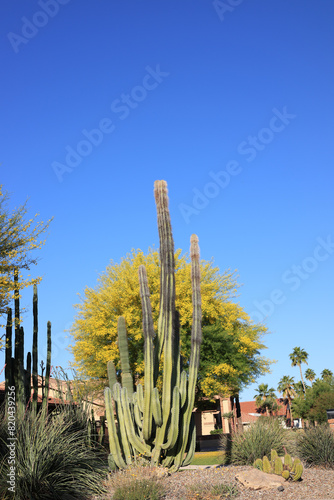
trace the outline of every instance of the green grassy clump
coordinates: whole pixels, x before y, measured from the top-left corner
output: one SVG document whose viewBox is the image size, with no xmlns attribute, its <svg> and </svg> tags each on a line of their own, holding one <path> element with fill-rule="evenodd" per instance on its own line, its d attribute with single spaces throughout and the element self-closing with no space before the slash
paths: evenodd
<svg viewBox="0 0 334 500">
<path fill-rule="evenodd" d="M 137 479 L 131 481 L 127 484 L 119 485 L 115 490 L 113 494 L 113 500 L 161 500 L 164 496 L 162 485 L 157 483 L 154 479 L 145 479 L 141 480 Z"/>
<path fill-rule="evenodd" d="M 95 495 L 102 494 L 104 490 L 102 484 L 107 474 L 103 453 L 87 446 L 85 431 L 71 431 L 71 422 L 66 422 L 61 415 L 47 417 L 43 411 L 35 417 L 28 411 L 24 418 L 16 422 L 15 461 L 15 492 L 11 493 L 11 498 L 16 499 L 44 500 L 59 499 L 64 500 L 75 499 L 79 500 L 86 499 L 88 495 Z M 8 494 L 9 457 L 8 450 L 0 458 L 0 497 Z M 6 421 L 1 428 L 2 451 L 8 437 L 5 435 Z"/>
<path fill-rule="evenodd" d="M 334 433 L 330 428 L 328 424 L 322 424 L 317 426 L 306 429 L 304 433 L 300 434 L 297 439 L 297 448 L 298 456 L 307 464 L 311 466 L 322 466 L 328 468 L 334 468 Z"/>
<path fill-rule="evenodd" d="M 236 486 L 232 484 L 226 483 L 221 483 L 212 486 L 208 488 L 203 488 L 203 485 L 194 485 L 190 487 L 189 492 L 190 495 L 189 498 L 199 500 L 205 500 L 232 499 L 237 496 L 239 492 Z"/>
<path fill-rule="evenodd" d="M 257 458 L 265 456 L 270 456 L 271 449 L 275 449 L 279 455 L 284 455 L 284 446 L 290 450 L 290 444 L 285 430 L 276 419 L 263 417 L 259 417 L 259 419 L 246 430 L 242 433 L 236 433 L 232 435 L 230 445 L 228 450 L 226 450 L 226 443 L 222 443 L 222 449 L 226 451 L 226 460 L 238 465 L 252 465 Z"/>
</svg>

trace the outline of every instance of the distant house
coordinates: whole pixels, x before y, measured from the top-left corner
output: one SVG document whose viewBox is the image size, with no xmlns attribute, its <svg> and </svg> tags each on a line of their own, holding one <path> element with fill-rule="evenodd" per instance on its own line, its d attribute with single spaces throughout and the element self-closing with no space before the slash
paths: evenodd
<svg viewBox="0 0 334 500">
<path fill-rule="evenodd" d="M 257 420 L 261 415 L 265 415 L 265 412 L 261 411 L 256 405 L 255 401 L 239 402 L 241 414 L 238 420 L 236 403 L 233 397 L 222 398 L 218 396 L 214 396 L 215 402 L 211 404 L 208 399 L 204 399 L 199 407 L 195 409 L 195 417 L 197 436 L 201 436 L 210 435 L 211 431 L 219 428 L 223 429 L 223 433 L 229 433 L 236 428 L 237 423 L 242 424 L 243 428 L 244 428 Z M 277 416 L 284 417 L 287 412 L 282 399 L 277 399 L 278 410 L 273 413 L 273 416 Z M 232 418 L 224 418 L 224 415 L 227 415 L 230 414 Z M 207 405 L 204 404 L 207 400 Z"/>
<path fill-rule="evenodd" d="M 69 404 L 70 400 L 67 382 L 63 380 L 50 377 L 48 401 L 48 407 L 49 411 L 53 411 L 58 406 L 62 403 Z M 104 397 L 87 397 L 86 401 L 89 411 L 93 410 L 95 420 L 99 420 L 101 416 L 105 415 Z M 38 397 L 37 402 L 38 408 L 42 403 L 42 391 L 45 384 L 45 379 L 38 375 Z M 5 381 L 0 384 L 0 403 L 5 400 Z M 72 392 L 76 384 L 73 381 L 68 381 Z M 32 400 L 33 391 L 31 393 L 31 398 Z"/>
</svg>

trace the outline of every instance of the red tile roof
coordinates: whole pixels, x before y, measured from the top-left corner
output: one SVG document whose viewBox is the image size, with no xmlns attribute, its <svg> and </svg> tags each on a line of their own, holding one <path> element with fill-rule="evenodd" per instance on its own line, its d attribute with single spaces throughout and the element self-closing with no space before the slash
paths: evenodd
<svg viewBox="0 0 334 500">
<path fill-rule="evenodd" d="M 257 408 L 255 401 L 249 401 L 247 402 L 240 402 L 240 405 L 242 420 L 243 423 L 249 422 L 253 422 L 257 420 L 259 416 L 266 414 L 262 412 Z M 278 411 L 273 413 L 276 416 L 285 416 L 286 412 L 286 409 L 282 400 L 283 399 L 275 399 L 279 407 Z"/>
</svg>

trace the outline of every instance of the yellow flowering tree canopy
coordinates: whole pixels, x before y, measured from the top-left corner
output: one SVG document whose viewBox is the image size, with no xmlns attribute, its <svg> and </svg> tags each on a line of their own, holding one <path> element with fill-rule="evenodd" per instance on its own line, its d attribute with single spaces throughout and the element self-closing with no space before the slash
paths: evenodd
<svg viewBox="0 0 334 500">
<path fill-rule="evenodd" d="M 72 349 L 75 360 L 74 366 L 82 376 L 104 379 L 107 375 L 107 361 L 112 360 L 120 368 L 117 341 L 117 320 L 120 315 L 125 317 L 129 342 L 129 353 L 132 370 L 137 380 L 142 378 L 144 371 L 143 353 L 142 314 L 139 290 L 138 269 L 143 263 L 146 267 L 155 329 L 158 321 L 160 293 L 160 279 L 159 252 L 152 248 L 146 256 L 141 250 L 134 250 L 118 263 L 111 262 L 99 279 L 96 288 L 86 288 L 80 303 L 76 305 L 77 313 L 71 332 L 73 338 Z M 259 356 L 259 350 L 265 348 L 261 341 L 262 334 L 266 332 L 266 327 L 251 324 L 250 318 L 240 306 L 232 301 L 238 288 L 235 273 L 228 270 L 223 273 L 209 261 L 202 260 L 200 264 L 201 272 L 202 315 L 203 337 L 199 383 L 199 391 L 206 396 L 221 393 L 230 393 L 252 382 L 255 377 L 269 370 L 270 361 Z M 190 352 L 190 334 L 192 319 L 191 268 L 190 260 L 187 254 L 182 255 L 180 250 L 176 250 L 175 257 L 176 307 L 180 314 L 181 350 L 186 365 Z M 210 352 L 210 343 L 215 353 Z"/>
<path fill-rule="evenodd" d="M 45 242 L 41 237 L 50 224 L 51 220 L 45 223 L 37 221 L 38 213 L 31 219 L 26 218 L 27 210 L 27 202 L 10 213 L 7 207 L 9 198 L 8 193 L 3 190 L 3 186 L 0 186 L 0 314 L 4 314 L 13 295 L 14 287 L 14 269 L 21 270 L 29 270 L 32 265 L 37 263 L 37 259 L 31 257 L 30 252 L 41 247 Z M 30 278 L 24 279 L 20 273 L 19 286 L 19 290 L 39 282 L 40 278 Z"/>
</svg>

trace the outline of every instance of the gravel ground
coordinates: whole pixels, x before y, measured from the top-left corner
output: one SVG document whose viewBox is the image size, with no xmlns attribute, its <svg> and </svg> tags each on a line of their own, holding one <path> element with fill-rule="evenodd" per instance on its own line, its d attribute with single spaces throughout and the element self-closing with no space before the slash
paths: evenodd
<svg viewBox="0 0 334 500">
<path fill-rule="evenodd" d="M 189 499 L 187 492 L 192 485 L 198 485 L 204 491 L 209 490 L 212 485 L 222 482 L 235 485 L 239 489 L 239 494 L 236 498 L 240 500 L 267 499 L 274 500 L 278 499 L 309 500 L 334 500 L 334 471 L 316 468 L 308 469 L 304 469 L 302 480 L 297 482 L 285 481 L 283 493 L 275 489 L 263 491 L 255 491 L 246 488 L 234 478 L 239 471 L 243 471 L 251 470 L 253 467 L 245 466 L 226 466 L 222 467 L 212 467 L 204 469 L 190 470 L 183 470 L 178 473 L 165 478 L 163 480 L 167 488 L 167 493 L 166 500 L 177 500 Z"/>
<path fill-rule="evenodd" d="M 253 469 L 248 466 L 223 466 L 217 467 L 213 466 L 205 468 L 185 469 L 168 476 L 164 469 L 155 470 L 148 467 L 139 469 L 134 468 L 129 471 L 110 476 L 108 488 L 108 494 L 102 500 L 112 499 L 113 487 L 127 483 L 131 479 L 155 478 L 165 490 L 165 500 L 214 500 L 222 497 L 209 494 L 212 486 L 224 483 L 236 486 L 239 492 L 235 499 L 240 500 L 268 499 L 273 500 L 279 499 L 304 500 L 334 500 L 334 470 L 327 470 L 319 468 L 304 468 L 302 480 L 294 483 L 289 481 L 284 483 L 284 491 L 278 491 L 277 488 L 264 491 L 256 491 L 248 489 L 236 480 L 235 475 L 239 472 Z"/>
</svg>

